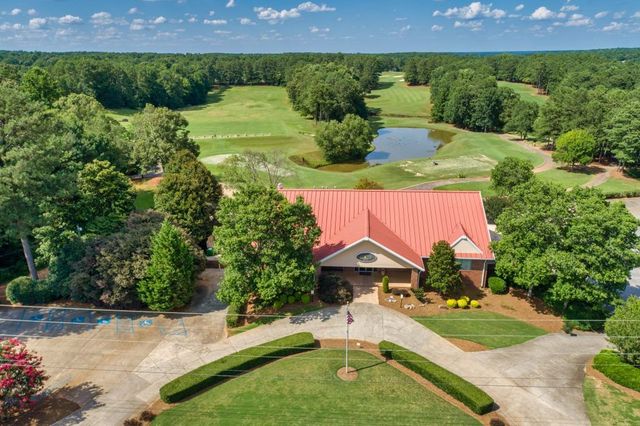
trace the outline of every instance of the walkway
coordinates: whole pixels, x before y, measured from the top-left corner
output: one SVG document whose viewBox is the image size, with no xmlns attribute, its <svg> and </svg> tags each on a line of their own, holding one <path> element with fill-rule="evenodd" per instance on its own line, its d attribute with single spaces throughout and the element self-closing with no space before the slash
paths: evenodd
<svg viewBox="0 0 640 426">
<path fill-rule="evenodd" d="M 418 353 L 476 384 L 489 393 L 501 407 L 500 412 L 512 425 L 569 424 L 589 425 L 582 397 L 582 384 L 585 362 L 606 345 L 605 337 L 595 334 L 582 334 L 576 337 L 559 334 L 547 335 L 518 346 L 487 352 L 464 352 L 446 340 L 404 315 L 377 305 L 367 304 L 352 304 L 351 311 L 355 320 L 350 330 L 352 338 L 376 343 L 382 340 L 389 340 Z M 291 334 L 305 331 L 313 333 L 317 339 L 344 339 L 345 309 L 333 307 L 291 318 L 284 319 L 211 344 L 196 344 L 188 345 L 167 340 L 158 345 L 136 369 L 129 381 L 122 383 L 122 399 L 113 401 L 84 413 L 83 424 L 121 424 L 123 420 L 157 400 L 159 388 L 172 379 L 195 368 L 245 348 L 257 345 Z"/>
</svg>

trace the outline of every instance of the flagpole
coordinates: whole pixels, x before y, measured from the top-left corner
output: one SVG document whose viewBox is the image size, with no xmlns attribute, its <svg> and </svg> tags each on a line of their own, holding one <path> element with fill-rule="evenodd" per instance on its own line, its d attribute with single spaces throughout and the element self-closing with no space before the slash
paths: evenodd
<svg viewBox="0 0 640 426">
<path fill-rule="evenodd" d="M 349 339 L 349 321 L 347 318 L 346 332 L 346 336 L 345 355 L 345 373 L 347 374 L 349 373 L 348 368 L 348 359 Z M 347 315 L 348 317 L 349 309 L 349 304 L 347 301 Z"/>
</svg>

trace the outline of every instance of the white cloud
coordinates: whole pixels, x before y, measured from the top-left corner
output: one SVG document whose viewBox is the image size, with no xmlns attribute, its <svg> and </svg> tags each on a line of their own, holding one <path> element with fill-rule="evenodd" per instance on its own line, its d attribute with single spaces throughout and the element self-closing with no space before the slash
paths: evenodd
<svg viewBox="0 0 640 426">
<path fill-rule="evenodd" d="M 601 19 L 607 16 L 610 13 L 607 11 L 603 11 L 596 13 L 594 17 L 597 19 Z"/>
<path fill-rule="evenodd" d="M 159 16 L 157 17 L 150 22 L 155 25 L 159 25 L 163 24 L 167 22 L 167 19 L 163 16 Z"/>
<path fill-rule="evenodd" d="M 128 14 L 132 15 L 135 14 L 139 13 L 139 9 L 137 7 L 133 7 L 128 10 Z"/>
<path fill-rule="evenodd" d="M 18 8 L 15 8 L 11 10 L 10 13 L 11 16 L 15 16 L 19 15 L 22 11 L 22 10 Z"/>
<path fill-rule="evenodd" d="M 257 7 L 253 9 L 257 13 L 257 18 L 261 20 L 268 20 L 271 24 L 280 21 L 292 18 L 296 18 L 300 16 L 300 12 L 297 8 L 293 8 L 288 10 L 284 9 L 279 11 L 272 8 Z"/>
<path fill-rule="evenodd" d="M 538 8 L 531 14 L 530 18 L 534 20 L 545 20 L 552 19 L 559 16 L 555 13 L 554 12 L 543 6 Z"/>
<path fill-rule="evenodd" d="M 299 4 L 295 8 L 278 10 L 270 7 L 254 7 L 254 11 L 258 19 L 267 21 L 272 24 L 289 19 L 300 17 L 302 12 L 310 13 L 327 12 L 332 12 L 336 10 L 336 8 L 328 6 L 324 4 L 319 5 L 312 2 L 308 1 Z"/>
<path fill-rule="evenodd" d="M 434 25 L 431 27 L 431 31 L 434 32 L 439 32 L 443 30 L 445 28 L 442 26 L 438 25 Z"/>
<path fill-rule="evenodd" d="M 255 25 L 255 22 L 248 18 L 241 18 L 239 21 L 241 25 Z"/>
<path fill-rule="evenodd" d="M 214 10 L 210 10 L 208 14 L 210 17 L 215 15 L 215 11 Z"/>
<path fill-rule="evenodd" d="M 608 25 L 602 28 L 602 31 L 609 32 L 613 31 L 617 31 L 622 30 L 625 26 L 625 24 L 617 22 L 613 21 L 615 22 L 612 22 Z"/>
<path fill-rule="evenodd" d="M 228 1 L 225 7 L 227 8 L 231 8 L 235 7 L 235 0 L 228 0 Z"/>
<path fill-rule="evenodd" d="M 30 16 L 33 16 L 37 14 L 37 13 L 36 9 L 32 9 L 34 8 L 27 10 L 27 14 Z"/>
<path fill-rule="evenodd" d="M 481 18 L 487 18 L 500 19 L 506 17 L 506 12 L 501 9 L 492 9 L 492 4 L 484 4 L 480 2 L 472 2 L 467 6 L 450 8 L 443 12 L 437 10 L 433 12 L 433 16 L 443 16 L 449 18 L 454 18 L 466 20 L 471 20 Z"/>
<path fill-rule="evenodd" d="M 311 33 L 326 33 L 330 32 L 330 29 L 328 28 L 319 28 L 315 26 L 312 26 L 308 28 Z"/>
<path fill-rule="evenodd" d="M 576 11 L 580 9 L 578 6 L 568 4 L 570 5 L 566 5 L 562 6 L 560 10 L 564 12 L 572 12 Z"/>
<path fill-rule="evenodd" d="M 39 29 L 43 27 L 47 24 L 47 19 L 43 18 L 33 18 L 29 20 L 29 24 L 28 25 L 30 29 Z"/>
<path fill-rule="evenodd" d="M 524 4 L 520 4 L 515 7 L 516 12 L 517 11 L 522 11 L 524 9 L 525 5 Z"/>
<path fill-rule="evenodd" d="M 581 14 L 572 14 L 564 25 L 572 27 L 586 26 L 591 24 L 592 22 L 590 18 L 588 18 Z"/>
<path fill-rule="evenodd" d="M 59 24 L 66 25 L 77 24 L 82 23 L 82 19 L 78 16 L 68 15 L 66 15 L 61 17 L 57 20 Z"/>
<path fill-rule="evenodd" d="M 227 20 L 223 19 L 219 19 L 211 20 L 205 19 L 203 22 L 204 24 L 209 25 L 214 25 L 216 26 L 221 25 L 225 25 L 227 24 Z"/>
<path fill-rule="evenodd" d="M 613 16 L 612 16 L 614 20 L 617 20 L 622 18 L 626 15 L 626 11 L 621 11 L 613 14 Z"/>
<path fill-rule="evenodd" d="M 193 23 L 192 24 L 197 22 L 198 21 L 196 17 L 193 16 L 189 18 L 188 21 L 189 23 Z"/>
<path fill-rule="evenodd" d="M 316 12 L 332 12 L 336 10 L 334 7 L 330 7 L 325 4 L 319 5 L 309 1 L 297 5 L 297 9 L 300 11 L 315 13 Z"/>
<path fill-rule="evenodd" d="M 481 30 L 483 25 L 482 21 L 465 21 L 463 22 L 459 21 L 455 21 L 454 26 L 454 28 L 466 28 L 471 30 L 472 31 L 479 31 Z"/>
<path fill-rule="evenodd" d="M 103 12 L 98 12 L 93 14 L 91 17 L 91 22 L 95 25 L 109 25 L 113 23 L 112 15 L 108 12 L 102 11 Z"/>
<path fill-rule="evenodd" d="M 633 14 L 635 15 L 632 15 L 632 18 L 640 18 L 640 11 L 638 11 Z"/>
<path fill-rule="evenodd" d="M 131 22 L 130 26 L 130 30 L 133 31 L 139 31 L 144 29 L 147 27 L 144 19 L 135 19 Z"/>
<path fill-rule="evenodd" d="M 215 29 L 214 34 L 221 35 L 227 35 L 232 33 L 230 31 L 220 30 L 216 30 Z"/>
</svg>

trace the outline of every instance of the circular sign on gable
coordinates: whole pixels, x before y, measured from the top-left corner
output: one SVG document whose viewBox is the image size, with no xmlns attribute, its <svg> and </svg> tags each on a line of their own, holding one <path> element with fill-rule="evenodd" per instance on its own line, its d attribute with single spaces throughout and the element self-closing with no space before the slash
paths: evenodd
<svg viewBox="0 0 640 426">
<path fill-rule="evenodd" d="M 365 263 L 372 263 L 378 260 L 377 259 L 377 258 L 373 253 L 365 252 L 357 255 L 356 257 L 360 262 Z"/>
</svg>

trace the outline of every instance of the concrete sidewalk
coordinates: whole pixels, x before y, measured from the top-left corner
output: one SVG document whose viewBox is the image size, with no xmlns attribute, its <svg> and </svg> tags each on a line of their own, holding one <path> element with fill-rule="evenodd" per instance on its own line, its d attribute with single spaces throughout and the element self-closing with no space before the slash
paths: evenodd
<svg viewBox="0 0 640 426">
<path fill-rule="evenodd" d="M 595 334 L 581 334 L 576 337 L 558 334 L 547 335 L 514 347 L 486 352 L 464 352 L 446 340 L 404 315 L 377 305 L 367 304 L 353 304 L 350 308 L 355 320 L 350 329 L 352 338 L 376 343 L 382 340 L 389 340 L 420 354 L 481 387 L 495 399 L 500 408 L 500 412 L 512 425 L 569 424 L 589 425 L 582 396 L 582 382 L 584 375 L 584 363 L 606 345 L 605 337 Z M 158 345 L 137 368 L 131 379 L 133 386 L 123 383 L 122 400 L 84 412 L 83 424 L 118 424 L 158 398 L 158 389 L 168 381 L 199 366 L 240 350 L 298 332 L 312 332 L 317 339 L 344 339 L 345 308 L 328 308 L 323 310 L 281 320 L 211 344 L 188 345 L 167 340 Z"/>
</svg>

